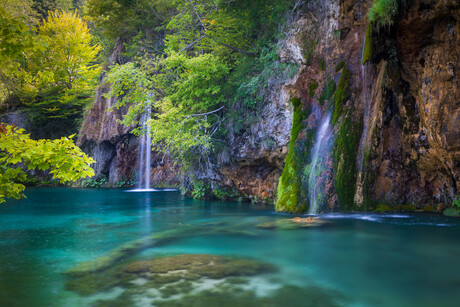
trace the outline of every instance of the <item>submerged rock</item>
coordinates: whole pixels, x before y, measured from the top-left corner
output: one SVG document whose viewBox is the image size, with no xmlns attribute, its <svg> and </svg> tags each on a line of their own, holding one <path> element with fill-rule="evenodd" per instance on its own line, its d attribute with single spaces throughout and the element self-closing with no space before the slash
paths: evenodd
<svg viewBox="0 0 460 307">
<path fill-rule="evenodd" d="M 263 263 L 250 259 L 243 259 L 204 254 L 185 254 L 181 255 L 157 258 L 147 261 L 138 261 L 131 263 L 124 268 L 124 273 L 133 274 L 146 278 L 155 279 L 158 277 L 173 276 L 180 276 L 186 279 L 197 279 L 202 277 L 206 277 L 214 279 L 220 279 L 232 276 L 251 276 L 265 273 L 276 272 L 276 267 L 267 263 Z"/>
<path fill-rule="evenodd" d="M 138 301 L 132 297 L 140 296 L 144 298 L 151 297 L 158 299 L 166 299 L 180 295 L 190 294 L 194 289 L 206 289 L 216 284 L 222 286 L 227 283 L 231 286 L 247 284 L 247 277 L 263 274 L 277 272 L 277 267 L 271 264 L 252 259 L 228 257 L 205 254 L 184 254 L 172 256 L 161 257 L 143 261 L 135 261 L 128 264 L 120 264 L 103 272 L 96 272 L 82 276 L 71 276 L 65 285 L 66 289 L 83 296 L 89 296 L 101 292 L 105 292 L 118 287 L 125 289 L 120 297 L 121 301 L 128 302 Z M 109 301 L 99 301 L 97 305 L 104 306 Z"/>
<path fill-rule="evenodd" d="M 304 218 L 296 217 L 292 219 L 280 219 L 273 222 L 260 223 L 256 225 L 257 228 L 268 229 L 272 229 L 291 230 L 305 228 L 322 226 L 330 222 L 321 219 L 310 217 Z"/>
<path fill-rule="evenodd" d="M 106 270 L 118 263 L 120 260 L 151 247 L 171 240 L 189 236 L 207 233 L 213 231 L 203 225 L 182 225 L 181 227 L 153 234 L 137 240 L 129 242 L 111 251 L 105 255 L 91 261 L 81 263 L 65 271 L 64 274 L 76 276 L 81 276 Z"/>
<path fill-rule="evenodd" d="M 455 208 L 451 207 L 453 208 L 448 208 L 443 211 L 443 215 L 451 217 L 460 217 L 460 210 L 459 208 Z"/>
<path fill-rule="evenodd" d="M 318 221 L 312 217 L 303 218 L 297 217 L 296 217 L 291 220 L 295 223 L 315 223 Z"/>
<path fill-rule="evenodd" d="M 280 306 L 320 306 L 324 307 L 333 306 L 342 306 L 347 300 L 342 294 L 336 291 L 313 286 L 307 287 L 302 287 L 291 285 L 283 285 L 273 291 L 260 296 L 256 291 L 242 287 L 228 284 L 217 284 L 213 288 L 200 291 L 189 291 L 190 284 L 189 283 L 179 284 L 177 288 L 169 287 L 165 288 L 161 293 L 166 295 L 156 299 L 143 297 L 135 294 L 130 295 L 127 291 L 117 298 L 113 300 L 99 300 L 94 306 L 124 306 L 120 302 L 128 303 L 133 306 L 140 303 L 163 307 L 175 306 L 176 307 L 184 306 L 188 307 L 193 306 L 218 306 L 222 307 L 227 306 L 231 307 L 236 306 L 242 307 L 263 306 L 271 307 Z"/>
</svg>

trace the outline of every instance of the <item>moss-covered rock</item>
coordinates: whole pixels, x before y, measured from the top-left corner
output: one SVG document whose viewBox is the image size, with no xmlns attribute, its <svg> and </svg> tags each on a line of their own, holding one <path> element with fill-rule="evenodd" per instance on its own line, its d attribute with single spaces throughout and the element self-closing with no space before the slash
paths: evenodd
<svg viewBox="0 0 460 307">
<path fill-rule="evenodd" d="M 209 233 L 213 231 L 220 231 L 220 228 L 210 228 L 209 225 L 181 225 L 176 228 L 153 234 L 140 239 L 129 242 L 121 246 L 94 260 L 81 263 L 65 271 L 63 274 L 75 276 L 81 276 L 97 272 L 101 272 L 112 267 L 122 259 L 126 259 L 128 257 L 153 246 L 153 245 L 157 246 L 162 243 L 169 242 L 174 239 L 178 239 L 184 237 Z"/>
<path fill-rule="evenodd" d="M 460 208 L 456 208 L 453 207 L 449 208 L 448 208 L 443 211 L 443 215 L 451 217 L 460 217 Z"/>
<path fill-rule="evenodd" d="M 111 289 L 119 284 L 120 280 L 113 275 L 109 274 L 93 274 L 72 279 L 66 282 L 65 286 L 66 290 L 72 291 L 80 295 L 85 296 L 91 295 L 100 292 Z"/>
<path fill-rule="evenodd" d="M 312 97 L 314 97 L 316 90 L 319 86 L 319 85 L 315 79 L 311 79 L 308 85 L 309 91 L 309 95 Z"/>
<path fill-rule="evenodd" d="M 342 73 L 333 98 L 334 100 L 334 105 L 332 118 L 330 122 L 334 125 L 342 114 L 343 106 L 349 96 L 349 84 L 351 75 L 351 71 L 344 65 L 342 69 Z"/>
<path fill-rule="evenodd" d="M 389 206 L 385 204 L 378 204 L 376 208 L 375 209 L 376 212 L 389 212 L 391 210 Z"/>
<path fill-rule="evenodd" d="M 344 210 L 361 209 L 354 206 L 354 196 L 356 189 L 357 170 L 356 159 L 359 147 L 359 143 L 363 128 L 362 121 L 356 122 L 352 120 L 352 116 L 353 110 L 349 109 L 344 115 L 337 133 L 334 151 L 334 160 L 335 186 L 339 204 L 343 211 Z"/>
<path fill-rule="evenodd" d="M 220 279 L 232 276 L 250 276 L 277 271 L 275 267 L 267 263 L 263 263 L 255 260 L 226 257 L 204 254 L 186 254 L 174 256 L 156 258 L 146 261 L 138 261 L 131 263 L 124 267 L 124 272 L 130 274 L 135 274 L 142 277 L 155 279 L 159 277 L 162 278 L 169 276 L 173 277 L 175 280 L 195 276 L 196 278 L 205 277 L 216 279 Z"/>
<path fill-rule="evenodd" d="M 362 61 L 362 65 L 364 65 L 371 60 L 372 54 L 372 24 L 370 23 L 368 23 L 366 27 L 366 33 L 364 42 L 363 46 Z"/>
<path fill-rule="evenodd" d="M 324 105 L 325 100 L 326 101 L 329 101 L 333 96 L 336 90 L 336 84 L 333 79 L 327 78 L 326 82 L 326 86 L 325 86 L 321 95 L 320 96 L 318 101 L 320 105 Z"/>
<path fill-rule="evenodd" d="M 175 295 L 182 294 L 186 294 L 190 293 L 193 289 L 193 284 L 189 281 L 184 281 L 177 283 L 168 285 L 164 287 L 163 287 L 159 290 L 161 294 L 162 298 L 168 298 Z"/>
<path fill-rule="evenodd" d="M 335 67 L 335 72 L 339 72 L 343 67 L 345 67 L 346 64 L 345 63 L 343 60 L 340 60 Z"/>
<path fill-rule="evenodd" d="M 255 225 L 257 228 L 266 229 L 292 230 L 322 226 L 328 224 L 329 222 L 325 220 L 317 218 L 301 218 L 297 217 L 292 219 L 279 219 L 273 222 L 268 222 Z"/>
<path fill-rule="evenodd" d="M 288 153 L 282 174 L 279 180 L 277 191 L 276 211 L 299 213 L 305 212 L 307 208 L 307 200 L 301 199 L 299 198 L 301 185 L 300 178 L 301 167 L 306 161 L 304 149 L 296 148 L 296 144 L 300 131 L 305 128 L 303 121 L 307 118 L 307 114 L 303 109 L 301 103 L 300 98 L 295 98 L 291 101 L 294 107 L 294 112 Z"/>
<path fill-rule="evenodd" d="M 270 295 L 261 297 L 256 295 L 254 291 L 245 289 L 240 287 L 219 287 L 221 291 L 213 290 L 207 290 L 183 296 L 180 300 L 162 301 L 156 302 L 156 305 L 163 307 L 176 306 L 174 307 L 187 306 L 218 306 L 222 307 L 229 306 L 249 307 L 256 306 L 265 306 L 269 307 L 282 306 L 322 306 L 326 307 L 333 306 L 340 306 L 345 300 L 343 296 L 338 292 L 317 287 L 300 287 L 292 285 L 286 285 L 274 291 Z"/>
</svg>

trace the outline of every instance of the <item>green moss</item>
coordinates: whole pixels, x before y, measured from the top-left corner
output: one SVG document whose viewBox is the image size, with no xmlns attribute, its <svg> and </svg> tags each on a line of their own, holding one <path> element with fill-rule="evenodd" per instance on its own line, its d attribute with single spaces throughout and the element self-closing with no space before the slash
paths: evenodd
<svg viewBox="0 0 460 307">
<path fill-rule="evenodd" d="M 117 264 L 119 261 L 148 248 L 152 246 L 158 246 L 175 239 L 207 233 L 207 234 L 213 231 L 209 226 L 214 226 L 209 224 L 204 224 L 200 225 L 183 225 L 177 228 L 168 230 L 150 235 L 137 240 L 126 243 L 102 256 L 91 261 L 80 263 L 64 272 L 64 274 L 75 276 L 82 276 L 98 272 L 102 272 Z M 221 229 L 213 229 L 217 233 Z"/>
<path fill-rule="evenodd" d="M 460 210 L 459 208 L 455 208 L 451 207 L 452 208 L 448 208 L 443 211 L 443 215 L 451 217 L 460 217 Z"/>
<path fill-rule="evenodd" d="M 361 209 L 354 206 L 354 196 L 356 189 L 357 170 L 356 159 L 359 146 L 359 142 L 362 131 L 362 122 L 355 122 L 351 120 L 352 112 L 350 109 L 345 115 L 339 128 L 336 140 L 334 151 L 335 186 L 340 207 L 344 210 Z"/>
<path fill-rule="evenodd" d="M 312 63 L 314 50 L 317 44 L 317 41 L 315 40 L 308 40 L 304 45 L 304 52 L 305 64 L 308 66 L 312 65 L 310 64 Z"/>
<path fill-rule="evenodd" d="M 342 60 L 340 60 L 335 67 L 335 72 L 336 72 L 340 71 L 344 66 L 345 68 L 345 62 Z"/>
<path fill-rule="evenodd" d="M 321 58 L 319 61 L 321 71 L 325 71 L 326 69 L 326 62 L 324 58 Z"/>
<path fill-rule="evenodd" d="M 295 230 L 316 227 L 320 227 L 328 224 L 329 223 L 325 220 L 321 219 L 317 219 L 313 222 L 296 222 L 295 223 L 293 219 L 279 219 L 275 221 L 258 224 L 255 227 L 267 230 L 275 229 L 282 230 Z"/>
<path fill-rule="evenodd" d="M 377 205 L 377 206 L 375 210 L 377 212 L 388 212 L 390 211 L 390 207 L 388 205 L 384 204 L 381 204 Z"/>
<path fill-rule="evenodd" d="M 362 60 L 362 64 L 364 65 L 369 61 L 371 60 L 372 54 L 372 24 L 370 23 L 368 23 L 366 29 L 366 33 L 363 47 Z"/>
<path fill-rule="evenodd" d="M 212 192 L 217 199 L 224 200 L 236 199 L 241 196 L 240 195 L 236 189 L 230 189 L 222 187 L 215 185 L 215 186 L 212 190 Z"/>
<path fill-rule="evenodd" d="M 372 5 L 369 11 L 369 22 L 377 26 L 378 28 L 383 27 L 388 27 L 394 24 L 394 18 L 398 12 L 398 0 L 374 0 Z"/>
<path fill-rule="evenodd" d="M 427 204 L 424 208 L 423 206 L 423 211 L 426 212 L 435 212 L 435 211 L 434 207 L 430 204 L 428 206 Z"/>
<path fill-rule="evenodd" d="M 369 149 L 365 149 L 363 155 L 362 179 L 363 206 L 364 211 L 365 210 L 374 206 L 375 204 L 373 197 L 373 185 L 375 181 L 375 173 L 372 167 L 372 151 Z M 373 139 L 376 134 L 371 133 Z"/>
<path fill-rule="evenodd" d="M 179 283 L 168 285 L 164 287 L 163 287 L 159 290 L 162 298 L 168 298 L 175 295 L 180 294 L 187 294 L 189 293 L 193 290 L 193 286 L 191 282 L 187 281 L 184 281 Z"/>
<path fill-rule="evenodd" d="M 109 274 L 94 274 L 72 279 L 66 282 L 65 286 L 66 290 L 72 291 L 80 295 L 85 296 L 91 295 L 99 292 L 107 290 L 116 286 L 119 284 L 119 279 L 114 276 Z"/>
<path fill-rule="evenodd" d="M 178 300 L 167 300 L 154 302 L 156 306 L 163 307 L 180 307 L 211 306 L 230 307 L 237 306 L 241 307 L 264 306 L 268 307 L 281 306 L 320 306 L 324 307 L 341 306 L 348 300 L 341 293 L 337 291 L 316 287 L 300 287 L 292 285 L 283 285 L 282 287 L 272 291 L 266 296 L 258 296 L 253 290 L 249 290 L 239 287 L 224 285 L 217 285 L 214 289 L 191 293 L 182 297 Z"/>
<path fill-rule="evenodd" d="M 293 98 L 291 101 L 294 107 L 293 123 L 292 124 L 289 148 L 284 167 L 283 172 L 279 180 L 277 191 L 276 211 L 298 213 L 306 211 L 306 203 L 299 201 L 300 187 L 300 177 L 299 173 L 301 160 L 296 153 L 296 143 L 299 133 L 304 127 L 303 121 L 306 119 L 306 114 L 302 109 L 300 102 L 300 98 Z"/>
<path fill-rule="evenodd" d="M 334 95 L 334 108 L 331 122 L 334 126 L 337 121 L 342 113 L 343 105 L 348 97 L 349 95 L 349 83 L 351 75 L 351 71 L 344 65 L 342 72 L 336 91 Z"/>
<path fill-rule="evenodd" d="M 316 80 L 315 79 L 311 79 L 308 85 L 309 91 L 309 95 L 312 97 L 314 97 L 316 90 L 318 87 L 319 86 Z"/>
<path fill-rule="evenodd" d="M 456 196 L 453 201 L 452 203 L 452 207 L 460 209 L 460 197 L 458 196 Z"/>
<path fill-rule="evenodd" d="M 245 259 L 225 257 L 203 254 L 185 254 L 181 255 L 155 258 L 151 260 L 143 261 L 138 261 L 131 263 L 124 268 L 124 272 L 130 274 L 135 274 L 141 277 L 150 278 L 153 276 L 153 281 L 160 283 L 171 283 L 182 279 L 185 273 L 189 273 L 194 276 L 201 277 L 205 276 L 214 279 L 220 279 L 231 276 L 251 276 L 276 271 L 275 267 L 269 264 L 260 262 L 250 259 Z M 158 278 L 163 278 L 168 277 L 172 277 L 164 282 L 157 282 Z M 182 271 L 182 273 L 175 273 L 178 271 Z M 162 274 L 160 275 L 151 275 L 153 274 Z"/>
<path fill-rule="evenodd" d="M 324 101 L 326 100 L 329 101 L 333 96 L 335 92 L 336 88 L 336 84 L 333 79 L 327 78 L 326 85 L 318 101 L 320 105 L 324 105 Z"/>
</svg>

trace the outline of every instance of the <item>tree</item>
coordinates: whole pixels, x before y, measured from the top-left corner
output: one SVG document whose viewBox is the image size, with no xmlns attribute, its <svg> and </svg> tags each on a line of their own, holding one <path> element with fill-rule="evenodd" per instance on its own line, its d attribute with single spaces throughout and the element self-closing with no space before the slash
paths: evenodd
<svg viewBox="0 0 460 307">
<path fill-rule="evenodd" d="M 49 170 L 53 177 L 63 183 L 76 181 L 80 178 L 90 177 L 94 175 L 94 170 L 89 166 L 95 161 L 82 152 L 72 141 L 73 136 L 52 140 L 33 140 L 25 133 L 24 129 L 19 129 L 11 125 L 0 123 L 0 203 L 5 202 L 5 198 L 14 198 L 18 199 L 24 197 L 23 193 L 25 186 L 17 181 L 25 180 L 26 174 L 24 169 L 32 170 L 34 169 L 45 170 Z"/>
<path fill-rule="evenodd" d="M 42 18 L 46 18 L 48 14 L 49 11 L 55 11 L 55 10 L 71 12 L 73 8 L 74 10 L 74 5 L 72 0 L 34 0 L 33 7 L 37 13 L 41 15 Z"/>
<path fill-rule="evenodd" d="M 72 115 L 77 112 L 81 112 L 83 106 L 90 102 L 92 90 L 96 84 L 96 79 L 99 73 L 99 66 L 94 63 L 100 47 L 92 43 L 92 36 L 86 23 L 78 17 L 76 12 L 71 13 L 55 11 L 49 13 L 48 18 L 41 23 L 38 28 L 38 39 L 43 47 L 31 55 L 27 71 L 31 77 L 30 88 L 31 94 L 41 101 L 33 100 L 27 103 L 36 108 L 44 108 L 48 117 L 59 117 L 64 118 Z M 39 99 L 45 95 L 47 99 Z"/>
<path fill-rule="evenodd" d="M 191 57 L 184 54 L 173 53 L 165 59 L 153 58 L 148 66 L 146 59 L 141 60 L 141 64 L 130 63 L 113 66 L 106 79 L 111 85 L 110 97 L 118 97 L 115 107 L 119 108 L 128 105 L 129 109 L 123 121 L 125 125 L 136 125 L 140 114 L 150 107 L 157 113 L 150 121 L 152 136 L 152 142 L 157 145 L 157 149 L 172 156 L 176 161 L 184 165 L 193 160 L 207 162 L 208 156 L 213 148 L 213 140 L 222 121 L 221 115 L 225 101 L 221 89 L 226 76 L 229 72 L 229 67 L 218 57 L 212 54 L 207 54 Z"/>
<path fill-rule="evenodd" d="M 0 102 L 3 102 L 18 92 L 21 87 L 22 82 L 21 73 L 21 68 L 26 61 L 26 54 L 29 54 L 37 45 L 33 38 L 34 25 L 29 25 L 26 17 L 20 13 L 20 7 L 11 2 L 5 2 L 0 8 L 0 59 L 2 63 L 0 67 Z M 9 109 L 9 105 L 7 100 L 5 108 Z M 26 6 L 24 9 L 28 13 L 29 11 Z"/>
<path fill-rule="evenodd" d="M 29 113 L 29 118 L 38 129 L 42 134 L 32 133 L 38 136 L 61 136 L 77 131 L 78 121 L 82 117 L 83 109 L 91 102 L 99 73 L 101 68 L 95 62 L 100 47 L 93 43 L 93 38 L 87 25 L 75 12 L 50 12 L 47 19 L 42 21 L 36 30 L 28 26 L 23 18 L 15 18 L 0 10 L 0 31 L 2 35 L 0 42 L 0 56 L 5 65 L 0 71 L 2 86 L 6 95 L 6 100 L 15 101 L 16 105 L 24 104 Z"/>
<path fill-rule="evenodd" d="M 174 11 L 172 4 L 170 0 L 138 0 L 134 1 L 130 0 L 86 0 L 85 7 L 85 14 L 90 22 L 94 23 L 96 27 L 104 38 L 107 38 L 113 41 L 118 37 L 128 38 L 129 35 L 133 36 L 142 31 L 157 31 L 157 27 L 161 26 L 162 22 L 171 15 L 170 11 Z"/>
</svg>

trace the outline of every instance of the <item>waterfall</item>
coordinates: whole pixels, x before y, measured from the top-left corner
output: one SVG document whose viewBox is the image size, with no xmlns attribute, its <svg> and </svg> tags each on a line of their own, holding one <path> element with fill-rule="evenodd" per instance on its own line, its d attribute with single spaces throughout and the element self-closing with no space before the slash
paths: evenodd
<svg viewBox="0 0 460 307">
<path fill-rule="evenodd" d="M 139 172 L 138 185 L 137 190 L 150 190 L 150 176 L 151 154 L 151 131 L 149 121 L 151 114 L 150 107 L 147 107 L 146 111 L 142 117 L 141 121 L 142 123 L 141 129 L 142 131 L 142 136 L 140 137 L 139 156 Z"/>
<path fill-rule="evenodd" d="M 328 113 L 322 120 L 315 139 L 315 142 L 312 153 L 312 161 L 310 165 L 310 169 L 308 181 L 308 190 L 310 205 L 309 214 L 315 214 L 319 212 L 320 204 L 324 199 L 324 192 L 327 178 L 325 178 L 324 171 L 328 169 L 327 164 L 327 159 L 332 143 L 331 141 L 333 132 L 330 125 L 331 113 Z"/>
<path fill-rule="evenodd" d="M 366 76 L 366 67 L 368 67 L 367 63 L 361 66 L 361 72 L 362 91 L 363 111 L 363 130 L 359 145 L 357 161 L 358 170 L 360 175 L 362 171 L 363 158 L 363 154 L 368 127 L 368 119 L 370 115 L 371 101 L 370 97 L 368 95 L 368 90 Z"/>
</svg>

